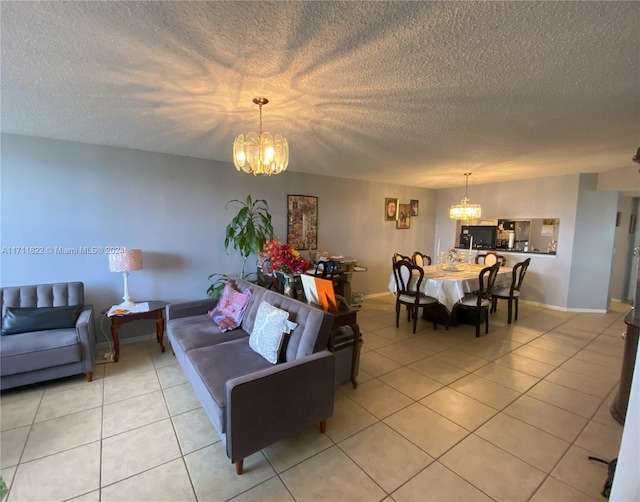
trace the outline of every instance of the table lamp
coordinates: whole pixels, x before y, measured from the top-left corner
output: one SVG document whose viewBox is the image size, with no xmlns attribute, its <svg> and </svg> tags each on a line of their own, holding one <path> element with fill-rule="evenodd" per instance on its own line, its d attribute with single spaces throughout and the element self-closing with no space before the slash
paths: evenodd
<svg viewBox="0 0 640 502">
<path fill-rule="evenodd" d="M 119 306 L 126 307 L 131 307 L 135 305 L 135 302 L 131 301 L 128 288 L 128 275 L 129 271 L 140 270 L 143 268 L 142 253 L 140 249 L 124 249 L 121 253 L 108 254 L 109 264 L 109 270 L 112 272 L 122 272 L 124 279 L 124 292 L 123 301 Z"/>
</svg>

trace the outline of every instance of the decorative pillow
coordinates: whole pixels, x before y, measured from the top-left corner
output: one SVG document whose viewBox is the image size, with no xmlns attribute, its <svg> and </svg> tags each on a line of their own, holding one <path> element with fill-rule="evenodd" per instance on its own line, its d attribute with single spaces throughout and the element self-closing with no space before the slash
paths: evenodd
<svg viewBox="0 0 640 502">
<path fill-rule="evenodd" d="M 273 364 L 277 364 L 279 354 L 285 334 L 289 334 L 297 327 L 297 323 L 288 320 L 289 313 L 271 305 L 264 300 L 260 305 L 257 311 L 253 330 L 249 338 L 249 346 L 256 352 L 261 355 L 268 361 Z"/>
<path fill-rule="evenodd" d="M 17 334 L 25 332 L 57 329 L 74 328 L 77 320 L 83 308 L 82 304 L 74 306 L 48 307 L 31 308 L 6 307 L 5 313 L 2 318 L 2 324 L 1 335 L 7 335 Z"/>
<path fill-rule="evenodd" d="M 251 298 L 251 293 L 248 288 L 241 292 L 236 288 L 234 281 L 228 281 L 225 285 L 220 298 L 215 308 L 207 313 L 223 332 L 237 328 L 241 323 L 247 306 Z"/>
</svg>

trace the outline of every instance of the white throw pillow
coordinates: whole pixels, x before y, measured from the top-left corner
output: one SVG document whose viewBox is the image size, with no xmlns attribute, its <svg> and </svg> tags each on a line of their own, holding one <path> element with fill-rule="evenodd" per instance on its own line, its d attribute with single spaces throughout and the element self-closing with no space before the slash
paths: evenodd
<svg viewBox="0 0 640 502">
<path fill-rule="evenodd" d="M 286 311 L 273 306 L 264 301 L 259 306 L 256 316 L 253 329 L 249 338 L 249 346 L 256 352 L 261 355 L 268 361 L 273 364 L 277 363 L 279 354 L 285 334 L 291 333 L 297 326 L 297 324 L 288 320 L 289 313 Z"/>
</svg>

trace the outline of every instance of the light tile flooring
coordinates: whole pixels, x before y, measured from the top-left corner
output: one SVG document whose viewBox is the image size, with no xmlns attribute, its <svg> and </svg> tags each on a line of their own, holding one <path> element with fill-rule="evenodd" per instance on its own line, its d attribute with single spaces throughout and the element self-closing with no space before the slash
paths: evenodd
<svg viewBox="0 0 640 502">
<path fill-rule="evenodd" d="M 170 351 L 161 354 L 154 340 L 122 346 L 120 363 L 98 365 L 93 383 L 86 383 L 82 376 L 2 393 L 0 398 L 1 426 L 1 474 L 10 486 L 8 501 L 163 501 L 396 501 L 601 501 L 600 491 L 607 474 L 605 465 L 588 461 L 588 454 L 608 459 L 617 457 L 622 429 L 608 411 L 617 389 L 623 350 L 623 317 L 630 307 L 618 304 L 608 314 L 577 314 L 521 306 L 520 319 L 509 327 L 505 321 L 505 304 L 491 319 L 491 331 L 477 340 L 470 325 L 434 331 L 431 325 L 421 319 L 415 336 L 404 314 L 397 329 L 392 297 L 366 299 L 358 318 L 364 337 L 358 390 L 344 384 L 335 396 L 335 412 L 324 435 L 314 426 L 245 459 L 245 474 L 237 477 L 222 445 Z"/>
</svg>

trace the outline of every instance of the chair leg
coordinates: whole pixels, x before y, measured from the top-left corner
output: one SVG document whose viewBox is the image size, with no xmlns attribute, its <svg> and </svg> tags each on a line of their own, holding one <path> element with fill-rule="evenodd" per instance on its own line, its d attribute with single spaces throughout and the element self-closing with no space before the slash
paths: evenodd
<svg viewBox="0 0 640 502">
<path fill-rule="evenodd" d="M 476 338 L 479 338 L 480 334 L 481 313 L 479 309 L 476 309 L 476 327 L 475 325 L 476 331 Z"/>
<path fill-rule="evenodd" d="M 413 312 L 413 333 L 415 334 L 416 332 L 417 322 L 419 307 L 414 307 Z"/>
<path fill-rule="evenodd" d="M 400 310 L 401 308 L 400 303 L 396 303 L 396 328 L 400 327 L 399 326 L 399 320 Z"/>
<path fill-rule="evenodd" d="M 243 472 L 243 459 L 239 460 L 240 461 L 235 462 L 236 472 L 237 475 L 241 475 Z"/>
<path fill-rule="evenodd" d="M 93 378 L 93 372 L 86 372 L 85 374 L 87 383 L 88 382 L 91 382 Z"/>
<path fill-rule="evenodd" d="M 513 307 L 511 298 L 509 298 L 508 301 L 508 324 L 511 324 L 512 320 L 512 307 Z"/>
<path fill-rule="evenodd" d="M 437 304 L 433 304 L 435 310 L 433 314 L 433 321 L 434 331 L 438 330 L 437 329 Z"/>
<path fill-rule="evenodd" d="M 321 420 L 319 424 L 320 432 L 324 434 L 326 432 L 327 420 L 328 419 Z"/>
<path fill-rule="evenodd" d="M 516 297 L 514 301 L 515 301 L 515 320 L 518 320 L 518 297 Z"/>
<path fill-rule="evenodd" d="M 489 310 L 487 309 L 485 313 L 485 334 L 487 334 L 489 329 Z"/>
</svg>

